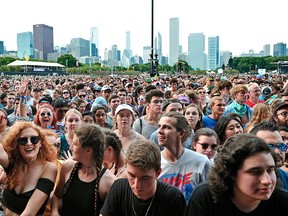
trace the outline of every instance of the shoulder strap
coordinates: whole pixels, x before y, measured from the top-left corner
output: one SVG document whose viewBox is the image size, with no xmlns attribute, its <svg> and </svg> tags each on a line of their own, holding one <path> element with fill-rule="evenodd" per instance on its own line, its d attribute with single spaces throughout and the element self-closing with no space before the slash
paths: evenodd
<svg viewBox="0 0 288 216">
<path fill-rule="evenodd" d="M 140 134 L 142 134 L 142 126 L 143 128 L 142 118 L 141 120 L 142 117 L 139 118 L 140 124 Z"/>
</svg>

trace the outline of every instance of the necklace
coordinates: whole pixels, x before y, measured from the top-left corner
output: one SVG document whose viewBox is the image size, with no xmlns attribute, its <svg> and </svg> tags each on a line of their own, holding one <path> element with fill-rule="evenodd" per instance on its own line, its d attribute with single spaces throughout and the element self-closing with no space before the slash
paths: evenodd
<svg viewBox="0 0 288 216">
<path fill-rule="evenodd" d="M 95 164 L 87 166 L 82 163 L 82 165 L 86 168 L 91 168 L 97 165 L 95 165 Z"/>
<path fill-rule="evenodd" d="M 149 212 L 151 206 L 153 202 L 155 195 L 156 194 L 154 194 L 150 203 L 145 214 L 145 216 L 147 216 Z M 133 197 L 133 193 L 132 195 L 132 207 L 134 215 L 137 216 L 137 214 L 134 207 Z"/>
</svg>

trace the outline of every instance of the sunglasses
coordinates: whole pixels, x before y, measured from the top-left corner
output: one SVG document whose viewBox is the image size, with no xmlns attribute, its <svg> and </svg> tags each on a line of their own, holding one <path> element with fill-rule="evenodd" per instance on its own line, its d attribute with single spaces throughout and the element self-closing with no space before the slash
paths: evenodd
<svg viewBox="0 0 288 216">
<path fill-rule="evenodd" d="M 85 97 L 86 97 L 86 95 L 79 95 L 79 97 L 82 97 L 80 98 Z"/>
<path fill-rule="evenodd" d="M 41 95 L 44 97 L 49 97 L 51 95 L 45 94 Z"/>
<path fill-rule="evenodd" d="M 69 94 L 69 92 L 63 92 L 63 94 Z"/>
<path fill-rule="evenodd" d="M 53 114 L 49 112 L 44 113 L 46 112 L 44 112 L 39 114 L 41 115 L 39 116 L 44 117 L 46 115 L 49 117 L 51 117 Z"/>
<path fill-rule="evenodd" d="M 280 151 L 285 152 L 286 151 L 288 146 L 286 145 L 288 144 L 282 143 L 276 144 L 268 143 L 268 147 L 269 145 L 270 149 L 275 150 L 273 149 L 278 148 Z"/>
<path fill-rule="evenodd" d="M 209 148 L 207 147 L 211 147 L 212 150 L 216 150 L 214 149 L 219 145 L 215 144 L 211 144 L 211 145 L 206 143 L 202 143 L 196 142 L 202 146 L 202 149 L 206 150 L 207 149 Z"/>
<path fill-rule="evenodd" d="M 140 101 L 144 101 L 146 99 L 144 98 L 140 98 L 139 96 L 138 100 Z"/>
<path fill-rule="evenodd" d="M 198 91 L 199 94 L 205 94 L 207 92 L 203 91 Z"/>
<path fill-rule="evenodd" d="M 25 146 L 28 142 L 29 139 L 30 141 L 33 145 L 37 144 L 40 140 L 40 137 L 38 136 L 32 136 L 30 137 L 22 137 L 17 139 L 17 143 L 22 146 Z"/>
</svg>

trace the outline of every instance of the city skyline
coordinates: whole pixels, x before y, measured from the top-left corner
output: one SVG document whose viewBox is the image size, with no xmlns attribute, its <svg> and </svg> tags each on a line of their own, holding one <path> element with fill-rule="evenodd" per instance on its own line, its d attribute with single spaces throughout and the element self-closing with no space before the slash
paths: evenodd
<svg viewBox="0 0 288 216">
<path fill-rule="evenodd" d="M 99 53 L 103 58 L 104 48 L 111 49 L 115 43 L 122 53 L 125 48 L 126 38 L 126 32 L 130 31 L 131 44 L 130 45 L 134 55 L 143 55 L 143 46 L 151 46 L 151 1 L 139 0 L 124 0 L 120 1 L 112 0 L 97 2 L 90 0 L 84 0 L 77 4 L 70 4 L 53 0 L 49 1 L 45 6 L 45 10 L 43 12 L 43 3 L 35 0 L 31 0 L 28 2 L 18 2 L 4 1 L 1 5 L 4 9 L 1 13 L 2 20 L 8 20 L 0 23 L 0 38 L 7 50 L 17 50 L 17 33 L 33 31 L 33 25 L 38 24 L 44 24 L 53 27 L 54 33 L 54 46 L 65 46 L 70 43 L 71 39 L 79 37 L 90 40 L 90 27 L 98 27 L 99 33 Z M 223 51 L 229 50 L 236 56 L 253 49 L 256 53 L 260 52 L 265 44 L 271 44 L 271 55 L 273 51 L 273 45 L 280 42 L 288 43 L 288 30 L 281 25 L 281 21 L 284 20 L 287 12 L 284 7 L 284 0 L 277 0 L 273 1 L 273 5 L 268 1 L 261 2 L 261 5 L 255 2 L 246 0 L 241 1 L 241 4 L 235 4 L 231 5 L 231 1 L 225 0 L 214 1 L 210 0 L 199 2 L 190 2 L 182 0 L 175 2 L 170 2 L 162 0 L 154 0 L 154 37 L 160 32 L 163 42 L 163 56 L 169 56 L 169 19 L 175 17 L 179 18 L 179 40 L 183 52 L 188 52 L 188 37 L 190 33 L 204 33 L 207 42 L 208 37 L 219 36 L 220 50 Z M 16 14 L 20 19 L 10 18 Z M 274 23 L 275 17 L 280 21 Z M 208 46 L 206 45 L 206 54 Z"/>
</svg>

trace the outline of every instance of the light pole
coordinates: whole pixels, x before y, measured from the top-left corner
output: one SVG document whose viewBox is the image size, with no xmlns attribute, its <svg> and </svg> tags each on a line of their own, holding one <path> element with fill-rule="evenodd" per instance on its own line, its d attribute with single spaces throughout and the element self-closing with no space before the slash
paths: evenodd
<svg viewBox="0 0 288 216">
<path fill-rule="evenodd" d="M 154 55 L 154 0 L 151 0 L 151 47 L 150 62 L 150 75 L 151 77 L 157 75 L 158 75 L 158 63 L 157 54 Z"/>
</svg>

